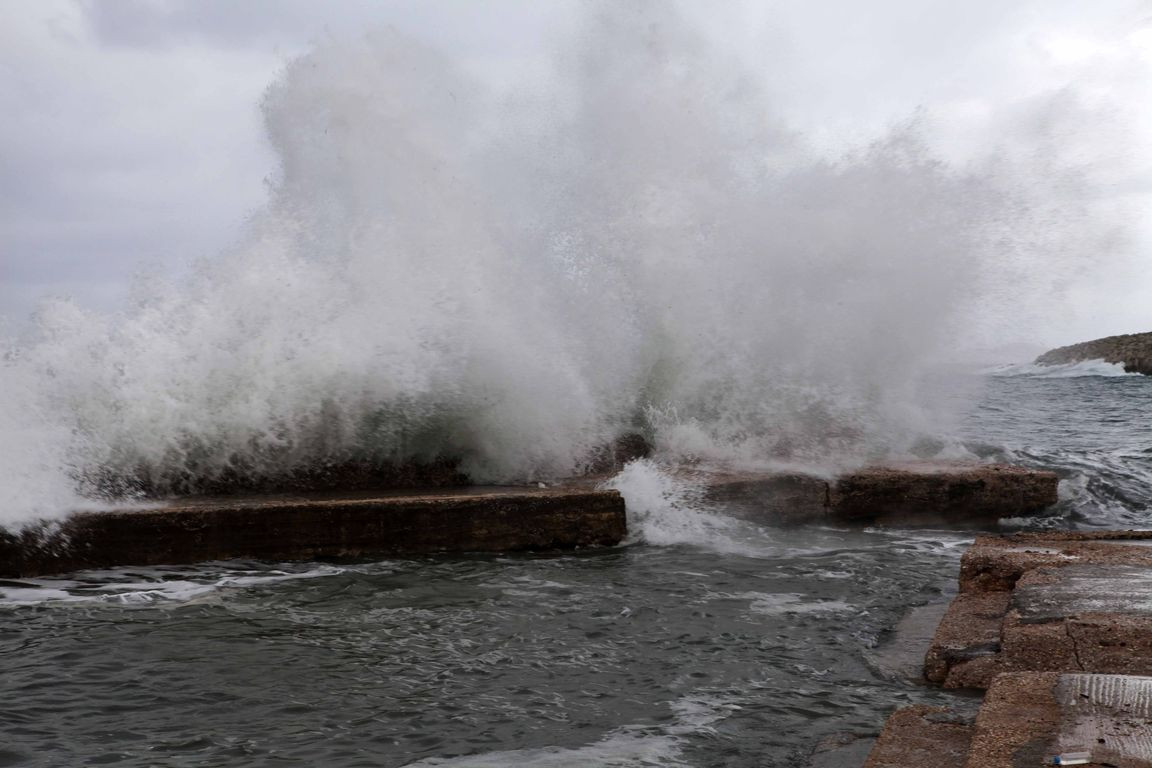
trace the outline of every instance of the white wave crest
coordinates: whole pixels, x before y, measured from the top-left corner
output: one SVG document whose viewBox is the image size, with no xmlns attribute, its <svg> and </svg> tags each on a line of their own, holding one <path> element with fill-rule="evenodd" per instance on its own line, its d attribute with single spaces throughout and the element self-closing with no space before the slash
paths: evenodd
<svg viewBox="0 0 1152 768">
<path fill-rule="evenodd" d="M 1109 363 L 1101 359 L 1082 361 L 1074 363 L 1053 365 L 1043 365 L 1032 363 L 1002 365 L 987 369 L 983 373 L 990 376 L 1005 377 L 1023 376 L 1037 378 L 1119 377 L 1128 376 L 1139 376 L 1141 374 L 1125 372 L 1123 364 Z"/>
</svg>

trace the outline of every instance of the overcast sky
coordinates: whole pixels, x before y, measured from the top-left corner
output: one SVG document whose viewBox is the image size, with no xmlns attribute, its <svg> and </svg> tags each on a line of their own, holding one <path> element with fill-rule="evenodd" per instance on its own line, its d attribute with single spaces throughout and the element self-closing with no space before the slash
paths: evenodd
<svg viewBox="0 0 1152 768">
<path fill-rule="evenodd" d="M 542 66 L 549 41 L 575 17 L 577 3 L 530 0 L 374 2 L 294 0 L 0 0 L 0 314 L 20 325 L 44 296 L 66 296 L 98 309 L 115 309 L 133 275 L 143 270 L 177 271 L 198 257 L 215 253 L 234 241 L 247 215 L 260 205 L 276 162 L 262 134 L 259 98 L 284 64 L 321 38 L 353 35 L 387 24 L 442 47 L 491 80 L 508 84 Z M 849 142 L 865 140 L 923 107 L 939 153 L 964 163 L 997 145 L 1027 144 L 1057 103 L 1061 118 L 1050 122 L 1066 161 L 1081 165 L 1101 209 L 1120 211 L 1138 246 L 1125 258 L 1102 259 L 1084 286 L 1070 293 L 1037 344 L 1062 343 L 1096 335 L 1152 330 L 1152 2 L 1124 0 L 973 0 L 886 0 L 877 2 L 792 0 L 736 5 L 700 1 L 686 7 L 702 30 L 748 60 L 776 97 L 780 113 L 815 144 L 833 154 Z"/>
</svg>

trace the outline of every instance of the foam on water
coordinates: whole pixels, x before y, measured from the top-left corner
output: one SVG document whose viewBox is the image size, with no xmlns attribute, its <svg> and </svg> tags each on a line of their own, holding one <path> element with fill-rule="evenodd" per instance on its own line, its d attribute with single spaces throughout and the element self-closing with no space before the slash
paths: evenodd
<svg viewBox="0 0 1152 768">
<path fill-rule="evenodd" d="M 1039 365 L 1034 363 L 1014 364 L 1007 364 L 984 370 L 985 375 L 1004 377 L 1011 376 L 1028 376 L 1042 378 L 1074 378 L 1094 376 L 1101 377 L 1138 376 L 1142 374 L 1126 372 L 1122 364 L 1111 363 L 1101 360 L 1082 361 L 1074 363 L 1053 365 Z"/>
<path fill-rule="evenodd" d="M 179 571 L 181 578 L 172 578 L 172 572 L 158 569 L 124 569 L 84 572 L 69 578 L 22 579 L 17 581 L 0 581 L 0 606 L 55 605 L 103 605 L 129 607 L 175 606 L 202 601 L 224 590 L 258 587 L 290 580 L 322 577 L 342 573 L 342 568 L 320 565 L 296 572 L 276 570 L 245 570 L 227 569 L 222 575 L 203 566 Z"/>
<path fill-rule="evenodd" d="M 455 768 L 501 768 L 508 766 L 531 768 L 583 768 L 590 765 L 599 768 L 636 768 L 668 766 L 689 766 L 695 764 L 683 755 L 686 737 L 707 735 L 715 724 L 741 707 L 711 696 L 693 695 L 670 703 L 676 719 L 669 726 L 623 726 L 596 742 L 584 746 L 567 748 L 555 747 L 504 751 L 453 758 L 429 758 L 406 764 L 410 768 L 440 766 Z"/>
<path fill-rule="evenodd" d="M 710 512 L 704 501 L 704 486 L 673 474 L 651 460 L 642 459 L 628 463 L 622 471 L 604 484 L 605 488 L 618 490 L 624 498 L 629 515 L 628 528 L 633 539 L 653 544 L 695 543 L 714 539 L 718 530 L 731 528 L 730 519 Z"/>
<path fill-rule="evenodd" d="M 590 4 L 582 27 L 557 51 L 552 71 L 511 94 L 491 88 L 448 56 L 389 30 L 327 43 L 288 65 L 262 104 L 269 138 L 281 161 L 266 207 L 253 215 L 244 240 L 176 282 L 144 281 L 119 313 L 105 316 L 59 300 L 41 309 L 33 339 L 0 343 L 0 524 L 59 514 L 91 500 L 151 491 L 189 491 L 220 477 L 269 478 L 311 468 L 455 456 L 478 481 L 578 474 L 601 447 L 625 432 L 646 431 L 664 459 L 700 458 L 853 461 L 899 453 L 947 421 L 942 405 L 917 376 L 928 360 L 953 348 L 975 308 L 988 308 L 979 288 L 1029 243 L 1030 209 L 995 171 L 952 169 L 931 154 L 915 121 L 833 159 L 817 155 L 775 117 L 771 97 L 752 70 L 696 33 L 669 2 Z M 680 540 L 704 517 L 658 530 L 648 525 L 647 540 Z"/>
</svg>

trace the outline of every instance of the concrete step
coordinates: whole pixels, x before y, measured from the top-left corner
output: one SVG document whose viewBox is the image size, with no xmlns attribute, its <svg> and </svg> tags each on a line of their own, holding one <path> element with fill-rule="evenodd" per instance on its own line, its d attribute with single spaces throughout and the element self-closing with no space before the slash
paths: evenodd
<svg viewBox="0 0 1152 768">
<path fill-rule="evenodd" d="M 930 766 L 934 768 L 963 768 L 970 752 L 975 729 L 972 716 L 947 707 L 917 705 L 898 710 L 889 717 L 884 729 L 864 764 L 864 768 L 918 768 Z"/>
</svg>

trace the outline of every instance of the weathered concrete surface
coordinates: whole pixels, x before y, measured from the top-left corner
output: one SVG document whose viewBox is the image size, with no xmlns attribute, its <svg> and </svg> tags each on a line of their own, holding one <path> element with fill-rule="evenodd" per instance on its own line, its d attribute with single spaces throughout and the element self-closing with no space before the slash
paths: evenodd
<svg viewBox="0 0 1152 768">
<path fill-rule="evenodd" d="M 979 538 L 962 560 L 960 591 L 938 628 L 925 661 L 925 678 L 950 688 L 986 688 L 997 673 L 1012 671 L 1079 671 L 1152 676 L 1152 531 L 1070 532 Z"/>
<path fill-rule="evenodd" d="M 432 491 L 192 500 L 155 508 L 78 513 L 58 525 L 26 530 L 19 536 L 0 532 L 0 577 L 21 577 L 124 565 L 174 564 L 238 558 L 281 560 L 370 556 L 379 554 L 484 551 L 545 550 L 617 545 L 626 535 L 625 505 L 619 492 L 578 489 L 474 488 Z"/>
<path fill-rule="evenodd" d="M 995 674 L 1000 671 L 1001 631 L 1003 620 L 1010 603 L 1010 593 L 1003 592 L 960 594 L 953 601 L 938 627 L 924 660 L 924 677 L 929 681 L 950 688 L 985 688 Z"/>
<path fill-rule="evenodd" d="M 965 723 L 963 717 L 944 709 L 920 706 L 898 710 L 889 720 L 865 768 L 919 768 L 923 766 L 962 766 L 966 768 L 1032 768 L 1050 763 L 1050 758 L 1058 754 L 1088 753 L 1089 765 L 1119 768 L 1152 768 L 1152 677 L 1041 672 L 1018 672 L 999 675 L 989 689 L 974 723 Z M 956 723 L 950 730 L 941 721 Z"/>
<path fill-rule="evenodd" d="M 695 473 L 709 488 L 709 498 L 731 504 L 747 518 L 778 524 L 845 521 L 891 525 L 932 525 L 955 526 L 991 525 L 1001 518 L 1034 516 L 1056 503 L 1058 479 L 1054 473 L 1000 464 L 915 462 L 883 467 L 869 467 L 846 473 L 834 479 L 800 473 Z"/>
<path fill-rule="evenodd" d="M 1048 351 L 1037 358 L 1035 363 L 1041 365 L 1052 365 L 1073 363 L 1101 359 L 1107 362 L 1123 365 L 1128 372 L 1152 375 L 1152 332 L 1145 333 L 1118 335 L 1058 348 Z"/>
<path fill-rule="evenodd" d="M 1009 768 L 1042 766 L 1049 757 L 1058 753 L 1058 738 L 1061 720 L 1061 707 L 1054 691 L 1060 675 L 1052 673 L 1011 673 L 998 676 L 988 692 L 977 716 L 969 756 L 964 768 Z"/>
<path fill-rule="evenodd" d="M 971 717 L 944 707 L 917 705 L 897 710 L 889 717 L 880 736 L 864 764 L 864 768 L 963 768 L 970 751 L 974 728 Z"/>
<path fill-rule="evenodd" d="M 1115 531 L 1022 533 L 1006 536 L 980 536 L 962 559 L 960 577 L 960 592 L 1011 590 L 1024 571 L 1041 566 L 1058 567 L 1074 563 L 1152 566 L 1152 531 Z"/>
</svg>

